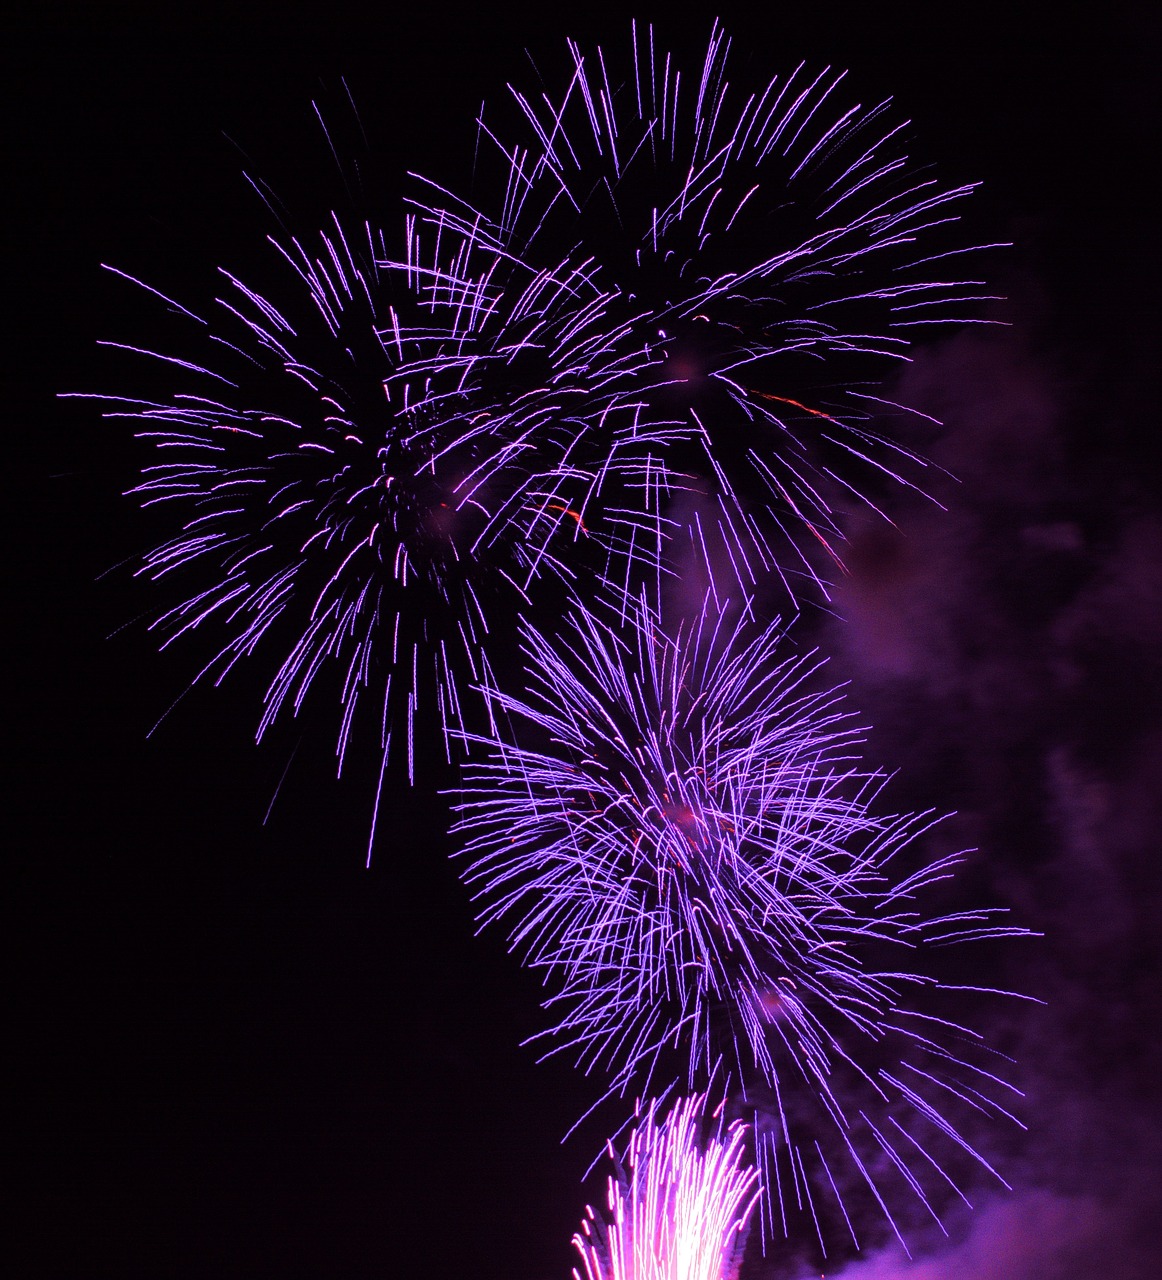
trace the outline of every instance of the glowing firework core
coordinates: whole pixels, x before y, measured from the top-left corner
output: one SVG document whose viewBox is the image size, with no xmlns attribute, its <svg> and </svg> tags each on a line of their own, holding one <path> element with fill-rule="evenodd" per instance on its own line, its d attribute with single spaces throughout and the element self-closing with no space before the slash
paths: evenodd
<svg viewBox="0 0 1162 1280">
<path fill-rule="evenodd" d="M 657 1104 L 652 1102 L 634 1130 L 620 1176 L 608 1178 L 608 1221 L 601 1221 L 591 1208 L 573 1242 L 582 1260 L 584 1280 L 730 1280 L 737 1272 L 750 1219 L 758 1197 L 758 1173 L 744 1158 L 745 1127 L 735 1124 L 702 1142 L 704 1098 L 694 1097 L 678 1102 L 664 1120 L 657 1119 Z M 582 1273 L 574 1269 L 575 1280 L 582 1280 Z"/>
</svg>

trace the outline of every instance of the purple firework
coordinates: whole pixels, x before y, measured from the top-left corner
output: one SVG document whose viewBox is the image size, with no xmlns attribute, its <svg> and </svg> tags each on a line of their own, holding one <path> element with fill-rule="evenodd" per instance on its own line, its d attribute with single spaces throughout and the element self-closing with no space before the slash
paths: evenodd
<svg viewBox="0 0 1162 1280">
<path fill-rule="evenodd" d="M 788 1203 L 815 1210 L 821 1192 L 846 1219 L 847 1171 L 890 1219 L 880 1185 L 898 1179 L 936 1213 L 934 1195 L 954 1178 L 937 1148 L 980 1162 L 954 1116 L 962 1105 L 973 1115 L 1007 1114 L 997 1100 L 1008 1090 L 974 1033 L 915 1006 L 938 983 L 916 971 L 911 958 L 921 946 L 1024 931 L 999 926 L 985 909 L 928 918 L 920 908 L 925 889 L 950 874 L 960 855 L 943 856 L 908 874 L 895 870 L 908 846 L 933 823 L 930 815 L 881 816 L 876 803 L 885 779 L 854 762 L 858 732 L 835 691 L 811 692 L 819 667 L 806 657 L 782 657 L 783 636 L 772 626 L 752 638 L 708 597 L 700 617 L 669 638 L 645 606 L 632 617 L 628 635 L 580 611 L 562 642 L 525 627 L 530 693 L 522 700 L 492 688 L 488 692 L 501 733 L 485 742 L 490 759 L 467 766 L 458 821 L 483 923 L 504 922 L 511 944 L 550 986 L 551 1046 L 607 1073 L 610 1094 L 671 1084 L 699 1088 L 724 1075 L 755 1114 L 769 1210 L 785 1224 Z"/>
<path fill-rule="evenodd" d="M 868 108 L 841 101 L 841 73 L 803 69 L 746 88 L 728 78 L 729 42 L 716 24 L 700 70 L 689 76 L 636 25 L 627 64 L 571 42 L 559 91 L 513 89 L 508 107 L 481 117 L 481 160 L 468 197 L 427 183 L 413 201 L 422 221 L 445 234 L 485 244 L 527 272 L 575 261 L 604 297 L 605 320 L 623 352 L 620 402 L 634 405 L 641 440 L 620 439 L 622 453 L 637 449 L 702 498 L 689 529 L 700 553 L 710 539 L 746 591 L 777 572 L 793 600 L 842 565 L 839 546 L 847 512 L 876 510 L 884 481 L 911 483 L 921 462 L 900 442 L 888 441 L 884 421 L 907 412 L 877 395 L 874 387 L 905 360 L 915 336 L 974 319 L 982 282 L 965 278 L 965 261 L 980 248 L 957 239 L 958 211 L 972 186 L 945 186 L 910 162 L 904 149 L 905 121 L 892 119 L 887 101 Z"/>
<path fill-rule="evenodd" d="M 517 273 L 506 263 L 507 291 L 493 285 L 501 259 L 480 242 L 441 240 L 429 247 L 412 221 L 406 225 L 404 253 L 393 255 L 370 223 L 348 225 L 332 214 L 332 226 L 309 241 L 270 239 L 279 269 L 273 288 L 256 289 L 224 270 L 225 290 L 202 316 L 146 287 L 190 330 L 181 354 L 108 342 L 153 359 L 165 385 L 152 399 L 102 396 L 112 418 L 130 419 L 156 453 L 133 492 L 148 506 L 177 515 L 176 532 L 147 554 L 140 573 L 174 585 L 179 597 L 153 624 L 166 640 L 215 626 L 223 638 L 198 678 L 220 679 L 242 659 L 264 654 L 272 667 L 258 736 L 323 685 L 339 709 L 339 768 L 360 722 L 386 765 L 394 733 L 402 728 L 410 774 L 414 726 L 419 717 L 457 733 L 464 723 L 459 687 L 486 677 L 486 637 L 495 618 L 516 614 L 541 575 L 568 586 L 590 564 L 600 579 L 609 567 L 657 555 L 661 476 L 631 459 L 617 477 L 635 496 L 604 516 L 601 535 L 591 534 L 587 517 L 619 459 L 581 467 L 585 426 L 572 412 L 580 384 L 611 423 L 620 410 L 587 374 L 596 364 L 606 382 L 616 384 L 619 368 L 599 295 L 579 269 Z"/>
<path fill-rule="evenodd" d="M 652 1101 L 638 1119 L 623 1160 L 610 1149 L 619 1171 L 607 1181 L 608 1220 L 590 1209 L 573 1241 L 584 1272 L 574 1269 L 574 1280 L 625 1280 L 732 1280 L 737 1275 L 750 1220 L 758 1198 L 758 1171 L 746 1161 L 746 1128 L 737 1122 L 724 1126 L 720 1120 L 704 1142 L 701 1133 L 706 1122 L 704 1097 L 692 1097 L 676 1102 L 665 1119 L 659 1117 L 659 1105 Z"/>
</svg>

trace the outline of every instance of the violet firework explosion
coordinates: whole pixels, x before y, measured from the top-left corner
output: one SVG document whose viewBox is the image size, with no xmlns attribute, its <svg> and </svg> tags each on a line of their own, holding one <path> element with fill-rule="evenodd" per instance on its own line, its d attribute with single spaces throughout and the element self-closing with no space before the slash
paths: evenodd
<svg viewBox="0 0 1162 1280">
<path fill-rule="evenodd" d="M 549 985 L 550 1052 L 566 1051 L 606 1076 L 610 1095 L 668 1087 L 736 1089 L 755 1118 L 768 1235 L 796 1204 L 819 1222 L 825 1212 L 845 1219 L 848 1178 L 896 1225 L 884 1193 L 895 1182 L 933 1211 L 954 1176 L 940 1156 L 976 1158 L 955 1113 L 1005 1115 L 1000 1099 L 1009 1091 L 976 1034 L 924 1008 L 938 983 L 915 966 L 920 948 L 1024 931 L 998 924 L 989 910 L 928 915 L 924 893 L 951 873 L 960 856 L 944 856 L 908 871 L 909 845 L 933 823 L 931 815 L 881 816 L 876 804 L 885 778 L 854 761 L 858 733 L 835 691 L 812 692 L 819 667 L 806 658 L 783 658 L 778 626 L 752 636 L 708 598 L 699 617 L 669 637 L 650 608 L 638 607 L 627 633 L 582 610 L 561 642 L 525 626 L 530 692 L 523 698 L 489 688 L 498 733 L 483 745 L 490 755 L 467 765 L 458 822 L 483 923 L 503 922 L 512 947 Z"/>
<path fill-rule="evenodd" d="M 616 383 L 619 367 L 594 293 L 581 271 L 508 273 L 508 291 L 495 288 L 498 256 L 479 243 L 438 241 L 431 252 L 408 221 L 403 255 L 391 255 L 371 224 L 348 226 L 333 214 L 331 228 L 309 241 L 270 239 L 280 268 L 276 288 L 260 292 L 224 270 L 226 289 L 205 318 L 144 285 L 192 329 L 184 355 L 109 342 L 159 363 L 170 385 L 154 399 L 101 396 L 110 418 L 129 419 L 157 453 L 133 491 L 145 505 L 180 512 L 177 531 L 146 555 L 140 574 L 175 584 L 180 598 L 152 624 L 168 643 L 189 632 L 218 626 L 226 639 L 198 677 L 219 680 L 242 659 L 265 653 L 273 666 L 258 735 L 324 683 L 339 708 L 339 769 L 361 718 L 373 728 L 383 776 L 395 730 L 402 729 L 410 774 L 416 722 L 440 726 L 446 740 L 464 726 L 460 689 L 487 675 L 486 637 L 496 615 L 511 616 L 528 604 L 533 581 L 548 574 L 565 589 L 591 564 L 596 586 L 611 564 L 631 563 L 659 546 L 657 485 L 648 463 L 628 462 L 619 477 L 640 499 L 604 515 L 604 536 L 591 536 L 586 520 L 593 493 L 621 462 L 613 456 L 595 473 L 575 466 L 587 425 L 571 413 L 577 385 L 597 362 L 604 381 Z M 534 346 L 554 375 L 548 382 L 516 386 L 514 368 Z M 609 423 L 619 411 L 595 380 L 584 397 Z"/>
<path fill-rule="evenodd" d="M 701 67 L 688 75 L 636 25 L 628 61 L 571 42 L 559 89 L 511 90 L 509 103 L 481 115 L 478 167 L 469 196 L 422 181 L 412 202 L 421 221 L 442 234 L 484 243 L 527 271 L 574 262 L 603 294 L 607 322 L 624 352 L 619 398 L 634 404 L 640 439 L 619 438 L 619 451 L 645 453 L 677 486 L 697 493 L 696 519 L 681 518 L 700 552 L 709 547 L 745 594 L 780 577 L 789 603 L 825 592 L 826 576 L 840 570 L 844 523 L 878 509 L 880 489 L 897 481 L 915 487 L 922 463 L 886 425 L 909 412 L 877 394 L 877 385 L 907 359 L 913 337 L 975 319 L 982 281 L 964 278 L 965 266 L 983 247 L 958 240 L 959 210 L 972 186 L 945 186 L 910 161 L 904 149 L 905 121 L 892 119 L 887 101 L 869 108 L 843 102 L 840 73 L 796 71 L 749 88 L 730 80 L 729 42 L 716 24 Z"/>
</svg>

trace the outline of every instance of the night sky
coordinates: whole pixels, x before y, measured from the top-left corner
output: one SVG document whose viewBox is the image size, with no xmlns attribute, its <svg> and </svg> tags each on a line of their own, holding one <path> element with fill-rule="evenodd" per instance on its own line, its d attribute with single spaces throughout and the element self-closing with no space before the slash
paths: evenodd
<svg viewBox="0 0 1162 1280">
<path fill-rule="evenodd" d="M 19 217 L 4 276 L 12 290 L 6 430 L 11 584 L 6 588 L 11 789 L 6 896 L 15 920 L 9 1023 L 17 1073 L 5 1129 L 16 1184 L 17 1230 L 3 1250 L 12 1277 L 422 1276 L 541 1280 L 569 1275 L 570 1237 L 605 1173 L 581 1180 L 602 1134 L 560 1139 L 599 1093 L 595 1083 L 519 1044 L 540 1027 L 538 983 L 507 956 L 500 934 L 473 937 L 472 909 L 448 859 L 446 769 L 424 756 L 414 790 L 393 777 L 371 868 L 364 869 L 370 763 L 334 780 L 332 724 L 292 723 L 255 748 L 263 675 L 243 669 L 221 689 L 196 686 L 197 646 L 159 652 L 146 626 L 159 601 L 131 570 L 165 526 L 123 497 L 143 457 L 126 429 L 60 392 L 126 390 L 128 378 L 96 341 L 141 339 L 150 314 L 141 295 L 99 270 L 109 262 L 181 299 L 225 264 L 245 275 L 271 225 L 241 172 L 267 179 L 308 234 L 319 227 L 334 176 L 310 109 L 350 83 L 377 159 L 370 186 L 396 199 L 408 168 L 455 176 L 472 158 L 474 111 L 527 71 L 524 46 L 551 63 L 566 36 L 624 42 L 629 11 L 581 4 L 530 23 L 457 6 L 354 9 L 335 3 L 297 6 L 26 5 L 9 33 L 9 199 Z M 916 123 L 914 151 L 950 180 L 985 182 L 971 216 L 980 239 L 1016 241 L 997 267 L 997 328 L 974 329 L 921 350 L 895 390 L 943 422 L 928 455 L 957 478 L 934 485 L 947 510 L 901 502 L 897 527 L 858 534 L 833 619 L 815 619 L 812 633 L 871 724 L 869 758 L 898 774 L 896 804 L 953 810 L 972 888 L 1045 936 L 1006 952 L 1000 978 L 1047 1003 L 1008 1011 L 992 1033 L 1019 1060 L 1027 1135 L 999 1134 L 995 1151 L 1014 1193 L 988 1193 L 940 1239 L 919 1238 L 915 1265 L 875 1249 L 843 1273 L 861 1280 L 1146 1280 L 1160 1274 L 1162 879 L 1162 453 L 1158 443 L 1157 217 L 1146 196 L 1158 155 L 1157 54 L 1139 5 L 1095 4 L 1088 25 L 1045 24 L 1036 5 L 731 6 L 716 9 L 763 77 L 801 61 L 850 67 L 853 97 L 891 96 Z M 684 39 L 703 43 L 716 10 L 707 8 Z"/>
</svg>

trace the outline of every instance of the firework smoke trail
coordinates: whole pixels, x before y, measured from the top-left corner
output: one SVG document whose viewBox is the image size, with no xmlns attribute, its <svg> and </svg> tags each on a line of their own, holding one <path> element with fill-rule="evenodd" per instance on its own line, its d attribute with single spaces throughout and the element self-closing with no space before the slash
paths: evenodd
<svg viewBox="0 0 1162 1280">
<path fill-rule="evenodd" d="M 884 437 L 883 419 L 908 412 L 876 395 L 874 386 L 906 360 L 913 338 L 976 320 L 982 281 L 964 278 L 965 265 L 980 248 L 957 241 L 959 209 L 972 186 L 944 186 L 910 162 L 903 148 L 904 121 L 891 120 L 888 101 L 869 108 L 841 103 L 841 73 L 796 71 L 746 91 L 728 80 L 729 41 L 715 24 L 701 69 L 690 77 L 635 24 L 629 66 L 571 42 L 562 91 L 510 89 L 511 103 L 481 118 L 480 158 L 470 198 L 424 182 L 413 202 L 422 221 L 441 233 L 484 243 L 526 269 L 576 261 L 605 295 L 605 311 L 635 377 L 618 391 L 636 404 L 644 433 L 638 449 L 704 498 L 688 534 L 700 552 L 711 541 L 745 593 L 771 577 L 780 577 L 792 602 L 823 589 L 826 576 L 843 570 L 840 548 L 845 518 L 879 510 L 879 490 L 897 481 L 914 487 L 922 462 L 907 448 Z"/>
<path fill-rule="evenodd" d="M 573 1269 L 575 1280 L 633 1280 L 731 1280 L 737 1273 L 750 1219 L 758 1197 L 758 1173 L 745 1161 L 745 1127 L 736 1122 L 701 1142 L 705 1098 L 693 1097 L 678 1101 L 665 1119 L 658 1119 L 658 1103 L 651 1102 L 634 1129 L 624 1161 L 618 1162 L 620 1176 L 608 1178 L 608 1221 L 587 1208 L 587 1216 L 573 1242 L 581 1258 L 582 1270 Z"/>
<path fill-rule="evenodd" d="M 654 612 L 639 605 L 630 635 L 581 610 L 563 642 L 524 627 L 530 693 L 524 701 L 492 687 L 488 693 L 501 734 L 482 742 L 490 758 L 467 765 L 457 820 L 483 924 L 504 922 L 512 948 L 550 984 L 550 1052 L 570 1051 L 584 1068 L 606 1072 L 611 1093 L 732 1081 L 753 1108 L 767 1200 L 764 1231 L 788 1230 L 788 1208 L 810 1212 L 822 1246 L 829 1214 L 854 1238 L 845 1184 L 897 1225 L 885 1197 L 903 1189 L 934 1215 L 964 1160 L 989 1168 L 961 1129 L 970 1119 L 1009 1115 L 1002 1100 L 1011 1091 L 979 1035 L 925 1009 L 924 1000 L 942 985 L 915 969 L 913 954 L 922 947 L 1025 932 L 999 924 L 988 909 L 929 917 L 921 910 L 925 891 L 952 873 L 960 855 L 944 856 L 907 874 L 896 869 L 908 847 L 932 825 L 932 814 L 879 816 L 876 805 L 885 778 L 853 761 L 859 733 L 835 692 L 811 692 L 819 668 L 808 658 L 784 658 L 778 626 L 749 634 L 708 597 L 699 618 L 667 637 Z"/>
</svg>

